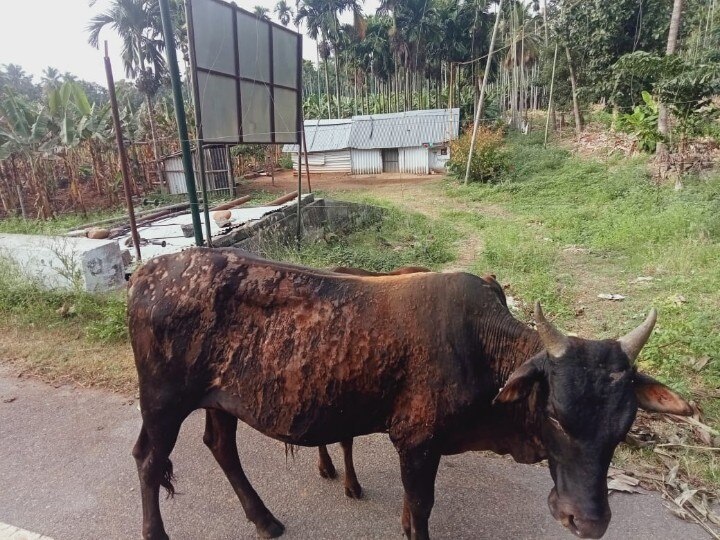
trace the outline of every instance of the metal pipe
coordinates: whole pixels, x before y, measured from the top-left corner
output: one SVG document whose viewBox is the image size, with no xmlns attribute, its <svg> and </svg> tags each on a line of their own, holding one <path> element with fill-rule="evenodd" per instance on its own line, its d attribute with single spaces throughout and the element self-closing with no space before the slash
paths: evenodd
<svg viewBox="0 0 720 540">
<path fill-rule="evenodd" d="M 176 48 L 168 0 L 158 0 L 159 2 L 168 68 L 172 85 L 178 131 L 182 152 L 182 158 L 195 238 L 196 245 L 201 247 L 204 243 L 197 196 L 197 192 L 184 104 L 182 94 L 182 86 L 176 54 Z"/>
</svg>

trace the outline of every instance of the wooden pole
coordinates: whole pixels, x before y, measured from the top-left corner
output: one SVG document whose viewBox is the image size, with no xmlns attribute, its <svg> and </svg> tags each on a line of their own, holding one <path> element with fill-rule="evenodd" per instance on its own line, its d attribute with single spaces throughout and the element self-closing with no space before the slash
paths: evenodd
<svg viewBox="0 0 720 540">
<path fill-rule="evenodd" d="M 470 149 L 467 163 L 464 183 L 467 185 L 469 180 L 469 175 L 472 156 L 474 149 L 478 126 L 482 115 L 486 88 L 490 70 L 496 36 L 499 25 L 502 8 L 503 0 L 499 0 L 497 8 L 497 12 L 492 34 L 486 66 L 477 107 L 472 136 Z"/>
<path fill-rule="evenodd" d="M 135 248 L 137 261 L 141 261 L 140 241 L 136 223 L 130 183 L 130 179 L 127 154 L 124 144 L 117 100 L 111 63 L 108 53 L 108 45 L 106 40 L 105 45 L 105 55 L 104 60 L 113 120 L 114 125 L 119 158 L 128 213 L 133 244 Z"/>
<path fill-rule="evenodd" d="M 558 50 L 558 44 L 556 43 L 554 54 L 553 67 L 552 65 L 551 81 L 547 113 L 546 123 L 544 139 L 544 146 L 547 146 L 549 128 L 551 117 L 551 113 L 553 105 L 553 99 L 554 83 L 556 66 Z"/>
</svg>

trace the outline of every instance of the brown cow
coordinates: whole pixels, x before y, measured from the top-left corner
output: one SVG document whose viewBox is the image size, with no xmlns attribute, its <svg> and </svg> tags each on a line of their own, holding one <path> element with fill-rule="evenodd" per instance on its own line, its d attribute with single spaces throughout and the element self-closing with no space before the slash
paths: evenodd
<svg viewBox="0 0 720 540">
<path fill-rule="evenodd" d="M 602 537 L 611 518 L 605 477 L 615 448 L 629 430 L 638 408 L 691 415 L 691 406 L 667 387 L 637 371 L 634 362 L 652 330 L 656 317 L 654 309 L 644 323 L 621 339 L 597 341 L 565 336 L 547 321 L 536 305 L 537 331 L 526 327 L 499 304 L 488 283 L 466 273 L 421 273 L 381 277 L 356 277 L 262 260 L 238 250 L 196 248 L 150 260 L 132 276 L 129 292 L 129 326 L 138 375 L 143 424 L 134 451 L 141 485 L 144 539 L 168 539 L 158 506 L 160 485 L 173 492 L 171 455 L 182 421 L 195 409 L 206 408 L 207 420 L 204 439 L 230 481 L 247 515 L 262 537 L 278 537 L 285 529 L 265 506 L 243 472 L 236 447 L 237 418 L 272 438 L 289 444 L 320 446 L 375 432 L 387 432 L 399 454 L 405 495 L 402 524 L 407 535 L 417 540 L 429 539 L 428 521 L 434 500 L 434 482 L 441 456 L 472 450 L 491 450 L 528 463 L 548 458 L 554 485 L 548 500 L 552 515 L 578 537 Z"/>
<path fill-rule="evenodd" d="M 345 494 L 350 498 L 361 499 L 363 492 L 356 475 L 352 454 L 353 450 L 353 439 L 351 438 L 340 442 L 342 450 L 345 469 L 344 484 Z M 353 267 L 336 267 L 331 269 L 332 272 L 358 276 L 377 277 L 426 272 L 431 272 L 430 268 L 415 266 L 401 267 L 387 273 L 375 272 Z M 321 477 L 331 479 L 336 478 L 337 472 L 329 453 L 326 445 L 318 446 L 319 453 L 318 460 L 318 469 Z M 481 278 L 490 285 L 503 306 L 507 307 L 507 301 L 502 286 L 498 283 L 494 274 L 485 274 Z"/>
</svg>

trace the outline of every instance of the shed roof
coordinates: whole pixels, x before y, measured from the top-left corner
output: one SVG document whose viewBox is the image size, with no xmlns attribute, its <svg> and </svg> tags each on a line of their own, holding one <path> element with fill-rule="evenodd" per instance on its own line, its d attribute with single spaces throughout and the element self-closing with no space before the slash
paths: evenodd
<svg viewBox="0 0 720 540">
<path fill-rule="evenodd" d="M 305 120 L 305 130 L 309 152 L 315 152 L 339 150 L 350 148 L 363 149 L 404 148 L 421 146 L 425 144 L 434 145 L 446 142 L 457 137 L 459 132 L 459 108 L 411 111 L 385 114 L 355 116 L 346 120 Z M 284 145 L 283 152 L 298 152 L 297 145 Z"/>
</svg>

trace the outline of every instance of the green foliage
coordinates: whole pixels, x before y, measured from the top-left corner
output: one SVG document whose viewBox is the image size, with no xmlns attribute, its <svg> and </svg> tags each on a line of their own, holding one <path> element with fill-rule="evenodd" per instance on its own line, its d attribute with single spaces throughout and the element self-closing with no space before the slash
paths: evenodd
<svg viewBox="0 0 720 540">
<path fill-rule="evenodd" d="M 631 291 L 624 303 L 624 312 L 637 318 L 653 304 L 661 311 L 658 328 L 643 354 L 643 363 L 681 389 L 699 376 L 690 366 L 691 361 L 705 355 L 716 359 L 720 353 L 720 335 L 712 329 L 720 326 L 720 272 L 720 174 L 701 180 L 686 179 L 685 189 L 678 192 L 670 186 L 656 186 L 648 179 L 645 158 L 619 158 L 605 162 L 587 161 L 557 149 L 542 147 L 542 137 L 511 138 L 511 161 L 521 164 L 508 181 L 495 185 L 447 186 L 447 193 L 451 196 L 488 205 L 501 205 L 512 212 L 511 217 L 486 219 L 483 232 L 488 244 L 477 267 L 480 272 L 491 269 L 512 283 L 514 289 L 523 299 L 532 300 L 545 294 L 556 312 L 567 317 L 574 313 L 575 282 L 581 269 L 566 270 L 561 255 L 564 246 L 579 246 L 589 251 L 594 272 L 612 276 L 611 292 Z M 707 387 L 717 387 L 720 383 L 720 363 L 711 363 L 699 374 Z M 643 287 L 630 284 L 638 276 L 653 276 L 653 281 Z"/>
<path fill-rule="evenodd" d="M 72 291 L 47 291 L 36 283 L 23 277 L 14 265 L 6 259 L 0 257 L 0 313 L 5 317 L 11 317 L 23 324 L 30 325 L 39 325 L 47 328 L 78 327 L 83 330 L 89 340 L 101 342 L 118 342 L 128 340 L 127 325 L 125 318 L 126 302 L 125 293 L 117 293 L 102 295 L 93 295 L 78 290 Z"/>
<path fill-rule="evenodd" d="M 293 168 L 293 163 L 292 159 L 289 154 L 285 153 L 283 153 L 280 157 L 278 161 L 278 165 L 282 168 L 286 170 L 294 169 Z"/>
<path fill-rule="evenodd" d="M 616 88 L 613 98 L 617 103 L 624 98 L 633 100 L 635 96 L 622 96 L 621 81 L 640 80 L 665 104 L 674 115 L 681 138 L 702 134 L 710 122 L 716 118 L 720 112 L 711 99 L 720 92 L 720 63 L 714 50 L 695 58 L 688 58 L 677 55 L 663 56 L 640 51 L 622 56 L 613 67 L 616 83 Z M 641 99 L 648 105 L 647 91 L 643 90 Z M 645 122 L 645 118 L 639 118 L 643 114 L 637 113 L 636 124 Z M 643 113 L 647 113 L 647 107 L 641 106 Z M 651 145 L 654 150 L 656 140 Z M 634 114 L 639 110 L 636 106 Z"/>
<path fill-rule="evenodd" d="M 486 183 L 498 180 L 510 167 L 510 161 L 507 153 L 504 148 L 504 137 L 501 131 L 482 126 L 477 131 L 475 145 L 470 165 L 469 179 L 474 182 L 482 182 Z M 450 159 L 448 163 L 448 169 L 457 179 L 464 179 L 466 171 L 472 136 L 472 131 L 469 130 L 459 138 L 451 142 L 450 149 Z"/>
<path fill-rule="evenodd" d="M 629 114 L 619 114 L 617 118 L 617 126 L 619 130 L 634 134 L 637 139 L 638 143 L 638 148 L 642 151 L 651 153 L 655 151 L 658 142 L 662 141 L 662 135 L 657 131 L 658 119 L 658 105 L 648 92 L 643 91 L 642 96 L 644 104 L 634 107 L 633 112 Z"/>
<path fill-rule="evenodd" d="M 351 266 L 376 271 L 389 271 L 402 266 L 413 265 L 427 266 L 436 269 L 454 259 L 456 255 L 452 245 L 457 236 L 455 232 L 446 222 L 431 220 L 420 214 L 402 212 L 394 207 L 389 207 L 382 222 L 375 227 L 354 232 L 346 236 L 329 235 L 326 240 L 303 245 L 300 250 L 281 245 L 269 246 L 266 251 L 266 256 L 273 259 L 287 261 L 315 267 Z"/>
</svg>

